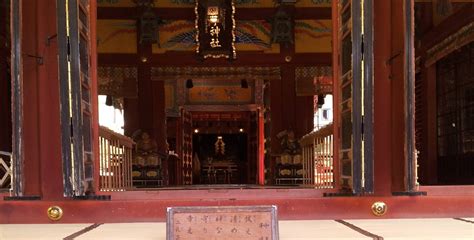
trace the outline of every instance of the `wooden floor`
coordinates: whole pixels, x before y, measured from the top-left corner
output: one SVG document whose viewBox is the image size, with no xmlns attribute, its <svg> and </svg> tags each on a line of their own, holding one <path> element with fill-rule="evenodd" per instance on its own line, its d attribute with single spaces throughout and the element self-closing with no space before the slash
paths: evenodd
<svg viewBox="0 0 474 240">
<path fill-rule="evenodd" d="M 322 220 L 300 221 L 279 221 L 279 235 L 281 240 L 330 239 L 385 239 L 396 240 L 400 239 L 427 240 L 465 239 L 469 240 L 474 239 L 474 218 L 441 218 L 436 219 L 388 219 L 366 220 Z M 25 240 L 29 239 L 42 240 L 66 239 L 93 240 L 103 240 L 112 239 L 116 240 L 129 239 L 152 240 L 166 240 L 166 223 L 130 223 L 110 224 L 90 223 L 88 224 L 20 224 L 0 225 L 0 240 Z"/>
</svg>

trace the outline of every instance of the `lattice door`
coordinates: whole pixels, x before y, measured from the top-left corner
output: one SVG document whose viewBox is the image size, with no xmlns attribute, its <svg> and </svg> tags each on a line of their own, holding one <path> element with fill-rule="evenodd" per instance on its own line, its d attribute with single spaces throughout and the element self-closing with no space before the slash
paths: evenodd
<svg viewBox="0 0 474 240">
<path fill-rule="evenodd" d="M 251 112 L 250 119 L 249 140 L 249 144 L 250 158 L 248 162 L 248 183 L 251 184 L 256 184 L 258 179 L 257 177 L 258 171 L 257 173 L 258 168 L 259 154 L 258 156 L 259 144 L 258 140 L 259 126 L 259 122 L 258 113 L 256 110 L 255 112 Z"/>
<path fill-rule="evenodd" d="M 181 113 L 182 139 L 181 153 L 182 169 L 182 179 L 184 185 L 192 185 L 192 178 L 193 174 L 192 169 L 193 154 L 192 137 L 193 132 L 192 125 L 192 114 L 189 112 L 183 109 Z"/>
<path fill-rule="evenodd" d="M 333 16 L 338 20 L 338 30 L 333 33 L 337 34 L 338 44 L 338 55 L 334 56 L 339 61 L 336 69 L 338 78 L 335 90 L 339 92 L 337 101 L 339 112 L 336 113 L 339 118 L 340 139 L 339 152 L 341 187 L 351 191 L 356 194 L 373 191 L 372 122 L 373 97 L 372 90 L 373 81 L 372 70 L 372 0 L 359 1 L 347 0 L 340 0 L 336 2 L 337 10 L 337 16 Z"/>
<path fill-rule="evenodd" d="M 61 110 L 62 148 L 65 189 L 65 195 L 70 196 L 79 196 L 94 193 L 94 187 L 93 180 L 94 170 L 92 128 L 91 92 L 90 55 L 90 7 L 89 0 L 58 0 L 58 35 L 59 57 L 59 66 Z"/>
</svg>

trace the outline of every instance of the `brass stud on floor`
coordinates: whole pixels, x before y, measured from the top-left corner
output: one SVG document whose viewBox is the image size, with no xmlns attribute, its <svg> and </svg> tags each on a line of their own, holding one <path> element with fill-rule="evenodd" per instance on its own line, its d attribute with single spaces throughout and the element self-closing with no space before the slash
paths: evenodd
<svg viewBox="0 0 474 240">
<path fill-rule="evenodd" d="M 373 202 L 371 209 L 372 209 L 372 213 L 376 216 L 382 216 L 386 214 L 388 208 L 386 204 L 383 202 L 375 202 L 374 204 Z"/>
<path fill-rule="evenodd" d="M 61 219 L 63 215 L 63 210 L 58 206 L 52 206 L 48 208 L 47 213 L 48 218 L 54 221 L 57 221 Z"/>
</svg>

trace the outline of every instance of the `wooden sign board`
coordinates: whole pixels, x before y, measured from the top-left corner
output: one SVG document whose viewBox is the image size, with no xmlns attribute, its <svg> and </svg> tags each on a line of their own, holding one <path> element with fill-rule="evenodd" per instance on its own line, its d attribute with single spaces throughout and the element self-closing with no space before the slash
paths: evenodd
<svg viewBox="0 0 474 240">
<path fill-rule="evenodd" d="M 220 207 L 169 207 L 167 210 L 167 240 L 216 240 L 220 239 L 233 240 L 278 240 L 278 231 L 277 206 L 222 206 Z"/>
</svg>

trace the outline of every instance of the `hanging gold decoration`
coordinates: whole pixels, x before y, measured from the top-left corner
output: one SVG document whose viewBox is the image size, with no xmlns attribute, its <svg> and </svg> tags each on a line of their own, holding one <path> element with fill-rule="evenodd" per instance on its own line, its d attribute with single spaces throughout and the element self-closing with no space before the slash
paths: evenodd
<svg viewBox="0 0 474 240">
<path fill-rule="evenodd" d="M 225 155 L 225 144 L 223 140 L 222 136 L 218 136 L 217 139 L 216 143 L 215 144 L 215 155 Z"/>
</svg>

